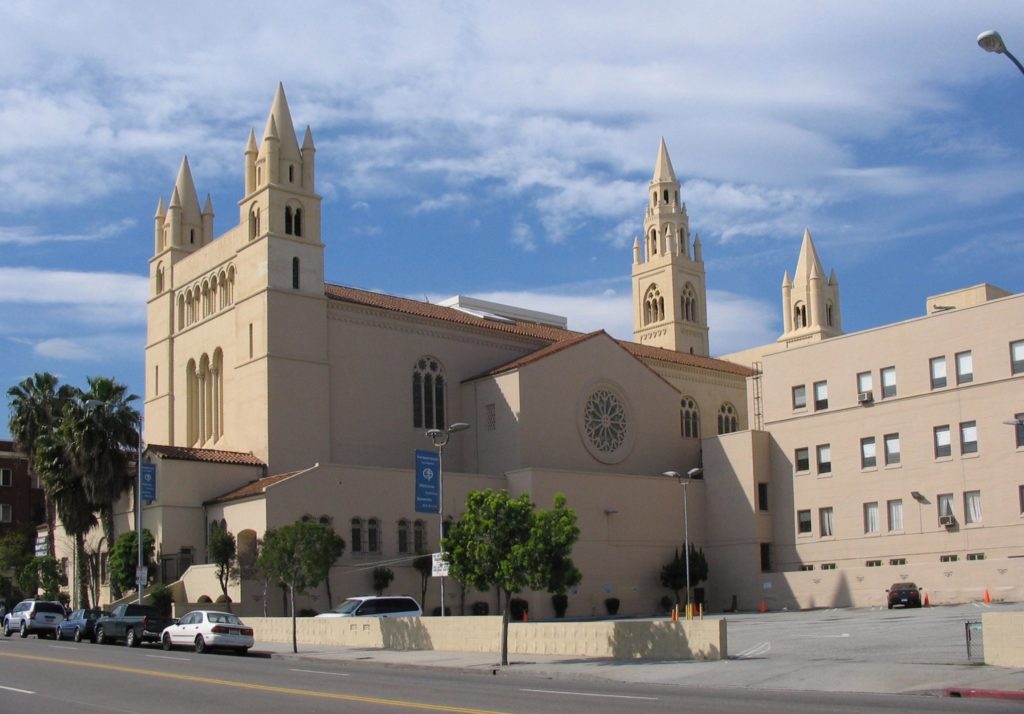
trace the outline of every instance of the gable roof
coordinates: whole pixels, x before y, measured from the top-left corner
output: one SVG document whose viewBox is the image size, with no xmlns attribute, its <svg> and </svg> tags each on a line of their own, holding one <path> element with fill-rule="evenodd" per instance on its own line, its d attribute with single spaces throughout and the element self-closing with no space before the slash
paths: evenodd
<svg viewBox="0 0 1024 714">
<path fill-rule="evenodd" d="M 148 444 L 145 450 L 163 459 L 195 461 L 209 463 L 254 466 L 266 468 L 266 464 L 250 453 L 211 449 Z"/>
<path fill-rule="evenodd" d="M 591 333 L 578 333 L 573 336 L 553 343 L 508 362 L 497 366 L 480 374 L 468 378 L 463 382 L 469 382 L 480 378 L 494 376 L 521 368 L 569 348 L 587 341 L 599 335 L 604 335 L 610 338 L 604 330 L 599 330 Z"/>
<path fill-rule="evenodd" d="M 293 471 L 261 478 L 248 483 L 227 493 L 204 502 L 204 505 L 219 503 L 240 499 L 252 496 L 257 496 L 265 494 L 268 487 L 293 477 L 309 470 L 303 469 L 301 470 Z"/>
</svg>

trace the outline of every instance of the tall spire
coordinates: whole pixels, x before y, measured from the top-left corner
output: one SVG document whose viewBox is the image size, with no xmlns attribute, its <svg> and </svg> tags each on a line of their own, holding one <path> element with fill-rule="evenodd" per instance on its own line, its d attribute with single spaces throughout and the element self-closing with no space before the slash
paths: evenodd
<svg viewBox="0 0 1024 714">
<path fill-rule="evenodd" d="M 201 213 L 196 190 L 187 157 L 186 155 L 182 160 L 175 184 L 175 190 L 178 194 L 181 202 L 183 223 L 192 225 L 199 224 L 201 220 Z"/>
<path fill-rule="evenodd" d="M 668 153 L 666 142 L 663 136 L 660 142 L 655 168 L 651 183 L 667 181 L 678 182 Z"/>
<path fill-rule="evenodd" d="M 778 341 L 786 344 L 825 339 L 842 333 L 838 283 L 833 270 L 826 281 L 826 274 L 818 255 L 809 229 L 805 228 L 796 267 L 791 280 L 788 271 L 784 275 L 782 285 L 783 320 L 784 330 Z"/>
<path fill-rule="evenodd" d="M 812 277 L 823 277 L 824 270 L 816 251 L 810 231 L 805 227 L 802 243 L 794 275 L 794 279 L 809 279 Z"/>
<path fill-rule="evenodd" d="M 280 140 L 280 159 L 299 161 L 301 157 L 299 146 L 290 112 L 282 83 L 279 83 L 267 121 L 264 134 L 264 140 L 275 133 Z M 277 126 L 272 128 L 272 124 Z"/>
</svg>

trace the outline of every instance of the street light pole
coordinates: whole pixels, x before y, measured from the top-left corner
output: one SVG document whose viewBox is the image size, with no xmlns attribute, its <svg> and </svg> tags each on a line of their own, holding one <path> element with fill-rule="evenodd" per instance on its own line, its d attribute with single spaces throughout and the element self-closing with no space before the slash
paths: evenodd
<svg viewBox="0 0 1024 714">
<path fill-rule="evenodd" d="M 689 470 L 685 476 L 675 471 L 667 471 L 662 474 L 676 479 L 683 488 L 684 504 L 684 546 L 685 558 L 684 565 L 685 569 L 686 591 L 686 596 L 685 600 L 687 617 L 690 612 L 690 590 L 691 586 L 689 553 L 688 520 L 687 488 L 689 481 L 702 477 L 702 469 L 698 467 Z"/>
<path fill-rule="evenodd" d="M 443 449 L 448 442 L 452 433 L 465 430 L 471 428 L 468 423 L 456 422 L 444 429 L 431 429 L 426 432 L 426 436 L 431 440 L 438 452 L 438 482 L 437 486 L 438 494 L 439 538 L 438 548 L 443 558 L 444 517 L 443 512 Z M 440 615 L 444 618 L 445 610 L 444 576 L 440 577 Z"/>
<path fill-rule="evenodd" d="M 999 33 L 993 30 L 989 30 L 982 33 L 978 36 L 977 41 L 980 47 L 988 52 L 999 54 L 1005 54 L 1016 66 L 1024 75 L 1024 65 L 1007 49 L 1005 44 Z"/>
</svg>

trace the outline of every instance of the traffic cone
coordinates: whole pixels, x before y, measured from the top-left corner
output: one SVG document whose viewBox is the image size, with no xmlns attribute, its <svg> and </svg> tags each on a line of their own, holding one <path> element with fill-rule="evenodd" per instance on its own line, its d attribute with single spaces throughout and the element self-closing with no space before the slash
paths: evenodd
<svg viewBox="0 0 1024 714">
<path fill-rule="evenodd" d="M 761 599 L 760 603 L 758 608 L 760 613 L 764 613 L 768 610 L 767 609 L 766 603 L 764 599 Z"/>
<path fill-rule="evenodd" d="M 924 603 L 923 603 L 925 607 L 930 607 L 930 601 L 929 596 L 927 592 L 925 592 L 924 601 Z"/>
<path fill-rule="evenodd" d="M 678 621 L 678 604 L 676 604 L 673 608 L 671 612 L 671 621 L 674 622 Z"/>
<path fill-rule="evenodd" d="M 990 604 L 991 602 L 991 597 L 989 592 L 986 588 L 984 595 L 984 603 L 986 604 Z"/>
<path fill-rule="evenodd" d="M 522 621 L 524 622 L 528 622 L 528 610 L 524 610 L 523 615 Z"/>
</svg>

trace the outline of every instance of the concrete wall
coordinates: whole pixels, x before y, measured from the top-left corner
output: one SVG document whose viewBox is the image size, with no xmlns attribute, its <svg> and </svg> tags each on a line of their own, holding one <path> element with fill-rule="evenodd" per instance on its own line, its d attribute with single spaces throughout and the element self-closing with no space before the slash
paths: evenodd
<svg viewBox="0 0 1024 714">
<path fill-rule="evenodd" d="M 514 654 L 550 654 L 621 659 L 718 660 L 728 657 L 726 619 L 684 621 L 618 621 L 537 623 L 511 623 L 509 627 L 509 653 Z M 298 642 L 303 645 L 324 645 L 392 649 L 500 653 L 501 618 L 496 616 L 481 617 L 361 618 L 300 618 L 296 620 Z M 292 642 L 292 620 L 284 617 L 270 618 L 248 617 L 244 622 L 254 628 L 257 642 Z"/>
<path fill-rule="evenodd" d="M 982 621 L 984 648 L 984 664 L 1008 667 L 1024 667 L 1024 613 L 1020 612 L 996 613 L 992 612 L 982 614 Z"/>
</svg>

